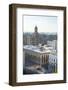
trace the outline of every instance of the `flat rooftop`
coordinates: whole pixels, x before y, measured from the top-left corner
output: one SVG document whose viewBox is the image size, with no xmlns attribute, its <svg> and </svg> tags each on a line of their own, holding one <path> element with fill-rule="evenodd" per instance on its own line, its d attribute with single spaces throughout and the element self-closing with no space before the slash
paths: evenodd
<svg viewBox="0 0 68 90">
<path fill-rule="evenodd" d="M 47 47 L 44 48 L 42 47 L 30 45 L 24 45 L 23 48 L 25 50 L 27 50 L 39 53 L 51 53 L 51 50 Z"/>
</svg>

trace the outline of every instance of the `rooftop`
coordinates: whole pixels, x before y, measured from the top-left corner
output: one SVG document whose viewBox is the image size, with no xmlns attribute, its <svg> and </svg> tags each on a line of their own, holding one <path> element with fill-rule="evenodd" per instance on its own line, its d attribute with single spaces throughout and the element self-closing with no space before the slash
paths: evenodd
<svg viewBox="0 0 68 90">
<path fill-rule="evenodd" d="M 23 49 L 24 48 L 26 50 L 35 51 L 33 52 L 42 53 L 51 53 L 51 49 L 50 51 L 49 47 L 46 46 L 45 48 L 42 46 L 38 46 L 28 45 L 24 45 Z"/>
</svg>

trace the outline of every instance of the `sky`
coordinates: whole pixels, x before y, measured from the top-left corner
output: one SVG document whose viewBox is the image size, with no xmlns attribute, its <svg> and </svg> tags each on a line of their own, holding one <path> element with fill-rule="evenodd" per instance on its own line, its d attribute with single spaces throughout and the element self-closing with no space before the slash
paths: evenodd
<svg viewBox="0 0 68 90">
<path fill-rule="evenodd" d="M 24 15 L 23 18 L 23 26 L 24 32 L 34 32 L 34 27 L 37 26 L 38 28 L 38 32 L 40 33 L 42 32 L 49 33 L 47 32 L 52 33 L 56 33 L 58 28 L 57 21 L 57 17 L 55 16 L 38 16 L 28 15 Z"/>
</svg>

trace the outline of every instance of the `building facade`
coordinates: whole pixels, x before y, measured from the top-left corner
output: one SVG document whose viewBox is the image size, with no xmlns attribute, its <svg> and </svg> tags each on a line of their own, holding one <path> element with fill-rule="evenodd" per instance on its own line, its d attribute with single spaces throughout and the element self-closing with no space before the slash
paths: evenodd
<svg viewBox="0 0 68 90">
<path fill-rule="evenodd" d="M 47 45 L 53 47 L 54 50 L 57 50 L 57 40 L 53 40 L 51 41 L 47 41 Z"/>
<path fill-rule="evenodd" d="M 39 64 L 41 68 L 42 64 L 43 65 L 48 63 L 49 61 L 48 62 L 49 54 L 52 52 L 49 50 L 45 50 L 41 51 L 40 48 L 39 48 L 35 46 L 30 45 L 26 45 L 26 47 L 25 45 L 23 51 L 24 49 L 24 64 L 25 66 L 25 62 L 26 58 L 25 60 L 26 55 L 25 57 L 26 54 L 28 58 L 26 59 L 31 58 L 31 60 L 34 60 L 35 64 L 36 62 L 38 66 Z"/>
</svg>

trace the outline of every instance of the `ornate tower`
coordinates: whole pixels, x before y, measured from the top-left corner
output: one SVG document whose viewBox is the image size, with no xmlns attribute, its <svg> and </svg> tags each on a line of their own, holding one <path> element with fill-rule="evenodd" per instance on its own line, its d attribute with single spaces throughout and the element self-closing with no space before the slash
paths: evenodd
<svg viewBox="0 0 68 90">
<path fill-rule="evenodd" d="M 35 29 L 35 32 L 38 32 L 38 27 L 36 25 L 34 29 Z"/>
<path fill-rule="evenodd" d="M 34 32 L 32 35 L 32 44 L 34 45 L 38 45 L 40 40 L 38 31 L 38 27 L 36 26 L 35 25 Z"/>
</svg>

